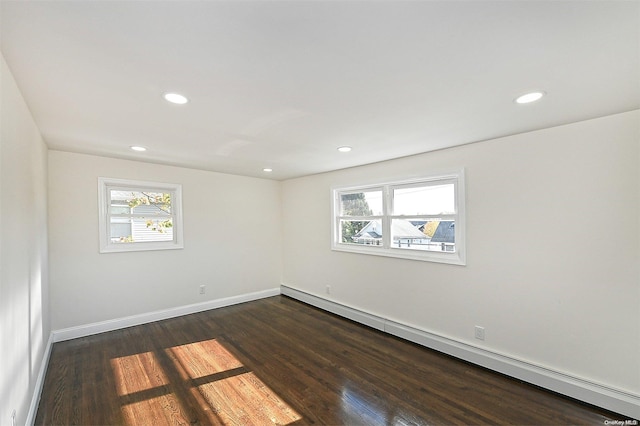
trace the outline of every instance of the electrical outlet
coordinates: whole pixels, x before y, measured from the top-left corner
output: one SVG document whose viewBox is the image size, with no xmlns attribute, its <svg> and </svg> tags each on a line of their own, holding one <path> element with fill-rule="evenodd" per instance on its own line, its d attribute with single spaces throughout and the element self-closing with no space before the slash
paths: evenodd
<svg viewBox="0 0 640 426">
<path fill-rule="evenodd" d="M 330 294 L 331 292 L 331 287 L 332 286 L 328 285 L 326 287 L 326 294 Z"/>
<path fill-rule="evenodd" d="M 475 338 L 481 340 L 485 340 L 485 328 L 480 326 L 475 326 Z"/>
<path fill-rule="evenodd" d="M 204 285 L 200 285 L 199 292 L 201 295 L 205 294 L 206 288 L 206 286 Z"/>
</svg>

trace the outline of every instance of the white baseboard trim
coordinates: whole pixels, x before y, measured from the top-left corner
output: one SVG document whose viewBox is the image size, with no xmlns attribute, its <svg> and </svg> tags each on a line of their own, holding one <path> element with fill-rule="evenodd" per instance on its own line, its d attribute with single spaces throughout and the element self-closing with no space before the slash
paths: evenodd
<svg viewBox="0 0 640 426">
<path fill-rule="evenodd" d="M 37 376 L 31 401 L 25 424 L 28 425 L 34 425 L 41 396 L 44 383 L 54 341 L 53 340 L 53 333 L 50 333 L 43 355 L 39 371 Z"/>
<path fill-rule="evenodd" d="M 343 317 L 366 325 L 376 329 L 449 355 L 541 387 L 614 412 L 640 420 L 640 395 L 634 394 L 543 367 L 505 355 L 471 345 L 383 318 L 288 286 L 282 284 L 281 289 L 282 294 Z"/>
<path fill-rule="evenodd" d="M 190 314 L 237 304 L 274 296 L 281 294 L 279 288 L 274 288 L 266 290 L 198 303 L 171 308 L 110 320 L 52 331 L 54 343 L 120 329 Z"/>
</svg>

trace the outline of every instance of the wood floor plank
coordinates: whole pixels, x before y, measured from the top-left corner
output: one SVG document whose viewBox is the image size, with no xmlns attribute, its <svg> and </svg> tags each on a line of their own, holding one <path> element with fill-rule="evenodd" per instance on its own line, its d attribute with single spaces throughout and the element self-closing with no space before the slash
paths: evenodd
<svg viewBox="0 0 640 426">
<path fill-rule="evenodd" d="M 58 425 L 251 425 L 280 424 L 303 425 L 428 425 L 508 424 L 527 425 L 603 425 L 606 420 L 625 420 L 622 416 L 560 396 L 324 312 L 284 296 L 265 299 L 54 344 L 35 424 Z"/>
</svg>

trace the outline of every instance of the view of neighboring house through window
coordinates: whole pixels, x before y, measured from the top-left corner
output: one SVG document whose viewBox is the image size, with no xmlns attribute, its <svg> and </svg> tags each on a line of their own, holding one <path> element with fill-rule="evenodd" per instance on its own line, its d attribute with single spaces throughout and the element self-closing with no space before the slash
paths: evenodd
<svg viewBox="0 0 640 426">
<path fill-rule="evenodd" d="M 149 241 L 171 241 L 173 237 L 173 218 L 171 214 L 171 193 L 165 192 L 137 191 L 126 191 L 111 189 L 109 193 L 110 203 L 110 239 L 112 243 L 125 243 Z"/>
<path fill-rule="evenodd" d="M 393 245 L 402 248 L 418 250 L 441 251 L 455 251 L 455 185 L 451 183 L 441 184 L 430 182 L 397 187 L 392 187 L 393 213 L 391 220 L 391 225 Z"/>
<path fill-rule="evenodd" d="M 99 178 L 100 204 L 100 244 L 101 252 L 149 250 L 182 248 L 181 227 L 181 185 L 131 181 L 117 179 Z"/>
<path fill-rule="evenodd" d="M 334 233 L 332 248 L 337 250 L 458 264 L 464 264 L 464 201 L 463 172 L 402 182 L 392 182 L 374 186 L 339 188 L 333 189 L 334 215 L 333 229 Z"/>
<path fill-rule="evenodd" d="M 383 215 L 382 188 L 364 191 L 346 192 L 340 192 L 340 215 L 341 243 L 365 243 L 366 236 L 363 236 L 362 231 L 365 227 L 374 222 Z M 377 238 L 379 242 L 382 235 L 382 227 L 370 228 L 370 237 Z M 372 239 L 368 240 L 373 243 Z"/>
</svg>

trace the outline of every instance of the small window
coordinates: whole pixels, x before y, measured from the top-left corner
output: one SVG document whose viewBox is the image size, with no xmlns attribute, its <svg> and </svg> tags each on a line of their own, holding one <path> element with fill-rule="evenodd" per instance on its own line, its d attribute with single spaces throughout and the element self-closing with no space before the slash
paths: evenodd
<svg viewBox="0 0 640 426">
<path fill-rule="evenodd" d="M 463 171 L 456 173 L 407 181 L 391 182 L 370 186 L 342 188 L 333 188 L 333 226 L 332 249 L 336 250 L 456 264 L 464 264 L 464 186 Z"/>
<path fill-rule="evenodd" d="M 99 207 L 100 253 L 130 251 L 175 249 L 183 248 L 182 232 L 181 197 L 181 186 L 177 184 L 169 184 L 106 178 L 99 178 Z"/>
</svg>

